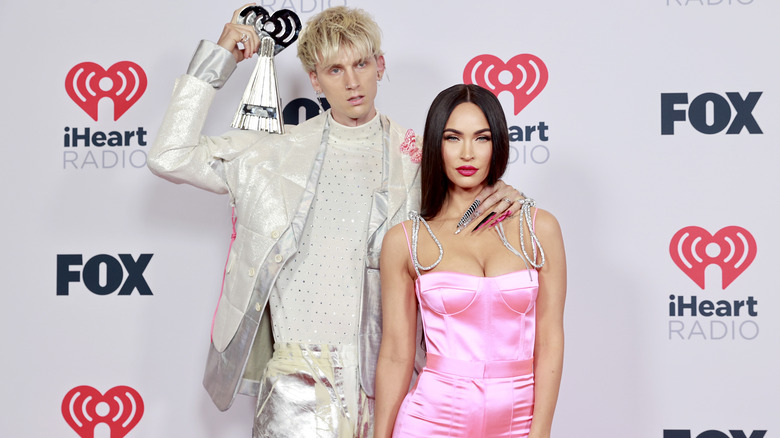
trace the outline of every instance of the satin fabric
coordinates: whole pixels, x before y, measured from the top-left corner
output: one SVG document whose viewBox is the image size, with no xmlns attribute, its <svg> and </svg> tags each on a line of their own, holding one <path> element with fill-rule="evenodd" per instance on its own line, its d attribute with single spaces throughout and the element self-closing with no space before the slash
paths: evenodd
<svg viewBox="0 0 780 438">
<path fill-rule="evenodd" d="M 480 277 L 459 273 L 438 271 L 420 275 L 416 283 L 416 292 L 421 308 L 428 354 L 434 357 L 423 370 L 415 387 L 404 399 L 394 426 L 393 437 L 528 437 L 533 414 L 534 384 L 532 365 L 535 334 L 535 303 L 538 292 L 538 276 L 535 270 L 523 270 L 496 277 Z"/>
</svg>

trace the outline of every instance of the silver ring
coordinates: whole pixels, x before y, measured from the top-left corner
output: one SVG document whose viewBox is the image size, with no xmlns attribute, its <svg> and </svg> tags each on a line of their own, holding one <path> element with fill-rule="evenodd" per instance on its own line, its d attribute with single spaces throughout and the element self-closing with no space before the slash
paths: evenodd
<svg viewBox="0 0 780 438">
<path fill-rule="evenodd" d="M 507 197 L 506 197 L 501 200 L 511 205 L 513 203 L 511 199 Z"/>
<path fill-rule="evenodd" d="M 241 43 L 242 41 L 242 43 L 247 41 L 248 39 L 248 35 L 244 33 L 242 33 L 242 37 L 240 41 Z"/>
</svg>

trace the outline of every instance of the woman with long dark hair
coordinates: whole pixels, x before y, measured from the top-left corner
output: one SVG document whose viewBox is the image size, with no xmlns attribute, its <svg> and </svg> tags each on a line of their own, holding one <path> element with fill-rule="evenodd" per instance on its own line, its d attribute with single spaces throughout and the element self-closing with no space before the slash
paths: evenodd
<svg viewBox="0 0 780 438">
<path fill-rule="evenodd" d="M 500 223 L 492 228 L 478 223 L 457 234 L 452 233 L 475 194 L 501 177 L 507 166 L 509 151 L 508 131 L 502 108 L 494 95 L 476 85 L 456 85 L 441 92 L 432 103 L 426 121 L 422 159 L 421 212 L 390 230 L 384 239 L 380 264 L 382 282 L 383 334 L 377 370 L 376 437 L 549 437 L 559 389 L 563 356 L 563 312 L 566 290 L 566 273 L 564 247 L 559 224 L 549 212 L 535 208 L 533 199 L 503 199 L 512 207 L 491 221 Z M 415 360 L 418 303 L 425 334 L 426 363 L 413 388 L 409 390 Z"/>
</svg>

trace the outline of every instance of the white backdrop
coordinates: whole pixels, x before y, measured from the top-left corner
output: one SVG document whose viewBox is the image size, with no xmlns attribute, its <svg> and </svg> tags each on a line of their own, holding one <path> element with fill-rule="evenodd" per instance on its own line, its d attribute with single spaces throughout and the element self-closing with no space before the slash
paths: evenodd
<svg viewBox="0 0 780 438">
<path fill-rule="evenodd" d="M 389 75 L 379 88 L 378 109 L 421 133 L 427 107 L 439 90 L 463 80 L 464 67 L 476 56 L 490 54 L 505 62 L 520 54 L 534 54 L 547 69 L 547 86 L 517 115 L 510 92 L 499 94 L 511 126 L 547 126 L 524 141 L 513 142 L 514 159 L 505 178 L 556 215 L 563 226 L 569 262 L 565 368 L 553 437 L 772 437 L 778 434 L 780 305 L 774 285 L 780 239 L 776 223 L 780 60 L 776 57 L 780 3 L 767 0 L 516 1 L 260 0 L 268 9 L 293 8 L 304 21 L 327 5 L 346 4 L 367 9 L 382 26 Z M 174 79 L 184 71 L 200 38 L 215 40 L 238 3 L 207 1 L 0 1 L 0 33 L 7 59 L 0 71 L 0 123 L 7 137 L 2 196 L 3 351 L 0 437 L 88 437 L 70 426 L 61 405 L 73 388 L 91 386 L 95 402 L 114 387 L 129 386 L 137 409 L 124 429 L 113 420 L 98 426 L 94 437 L 249 437 L 254 401 L 242 396 L 226 414 L 213 407 L 201 385 L 211 319 L 218 295 L 230 233 L 228 199 L 155 178 L 140 162 L 156 134 Z M 111 99 L 100 100 L 97 122 L 71 98 L 65 78 L 76 65 L 90 61 L 105 70 L 122 61 L 136 63 L 146 77 L 146 90 L 116 121 Z M 206 131 L 212 135 L 226 131 L 255 61 L 243 63 L 216 99 Z M 291 47 L 276 60 L 283 102 L 314 97 Z M 87 128 L 111 138 L 132 130 L 128 146 L 65 147 L 66 134 L 84 133 Z M 501 83 L 515 83 L 519 71 L 493 63 Z M 698 132 L 723 124 L 747 125 L 736 134 Z M 680 300 L 708 306 L 671 313 L 670 303 Z M 108 279 L 140 287 L 123 296 Z M 688 100 L 662 108 L 662 95 Z M 735 270 L 724 290 L 720 270 Z M 674 135 L 662 135 L 662 122 L 674 127 Z M 704 276 L 703 289 L 687 272 Z M 151 295 L 139 293 L 145 282 Z"/>
</svg>

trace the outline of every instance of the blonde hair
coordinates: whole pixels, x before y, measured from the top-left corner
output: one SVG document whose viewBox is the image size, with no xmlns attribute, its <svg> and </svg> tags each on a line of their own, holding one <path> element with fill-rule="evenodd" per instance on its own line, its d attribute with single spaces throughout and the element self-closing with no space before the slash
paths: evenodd
<svg viewBox="0 0 780 438">
<path fill-rule="evenodd" d="M 307 72 L 314 72 L 318 64 L 325 65 L 334 60 L 338 55 L 339 50 L 346 48 L 351 48 L 362 57 L 377 56 L 383 55 L 381 48 L 381 30 L 372 17 L 362 9 L 350 8 L 343 6 L 337 6 L 325 10 L 311 18 L 300 33 L 297 46 L 297 55 Z"/>
</svg>

